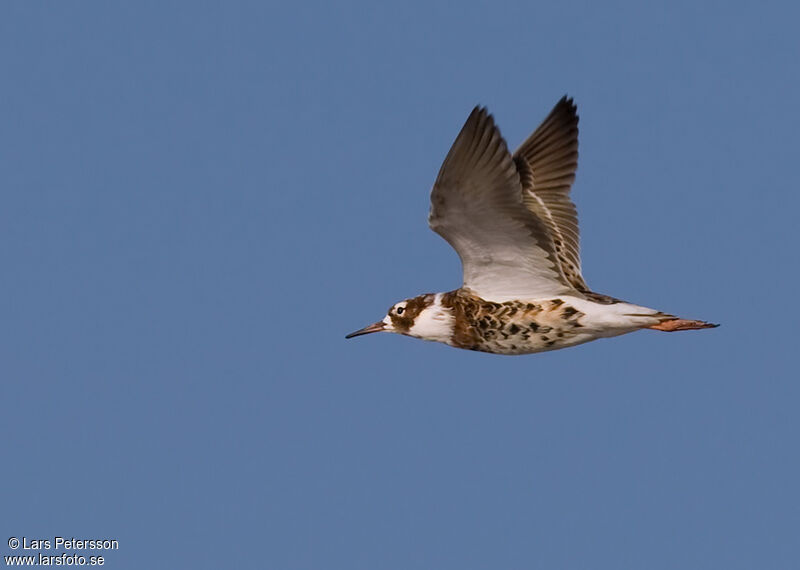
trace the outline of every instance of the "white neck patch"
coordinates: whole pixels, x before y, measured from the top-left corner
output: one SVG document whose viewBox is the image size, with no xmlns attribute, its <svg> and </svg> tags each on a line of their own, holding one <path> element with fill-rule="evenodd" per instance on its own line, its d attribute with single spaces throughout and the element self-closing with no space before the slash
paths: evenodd
<svg viewBox="0 0 800 570">
<path fill-rule="evenodd" d="M 454 317 L 449 308 L 444 307 L 441 303 L 442 293 L 437 293 L 432 304 L 421 311 L 414 320 L 414 323 L 407 334 L 411 336 L 427 340 L 449 343 L 451 340 L 454 328 Z"/>
</svg>

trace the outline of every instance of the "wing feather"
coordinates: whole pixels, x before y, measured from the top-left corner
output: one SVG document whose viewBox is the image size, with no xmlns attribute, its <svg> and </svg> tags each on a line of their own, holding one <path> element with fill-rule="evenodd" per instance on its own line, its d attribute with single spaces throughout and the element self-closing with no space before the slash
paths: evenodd
<svg viewBox="0 0 800 570">
<path fill-rule="evenodd" d="M 577 211 L 569 196 L 577 167 L 578 151 L 578 120 L 577 109 L 573 101 L 565 96 L 556 105 L 542 123 L 514 154 L 514 159 L 520 171 L 527 174 L 522 177 L 523 201 L 533 214 L 542 220 L 551 234 L 558 265 L 567 282 L 578 291 L 590 291 L 582 276 L 581 269 Z"/>
<path fill-rule="evenodd" d="M 462 263 L 464 285 L 483 298 L 494 301 L 546 297 L 575 292 L 562 273 L 556 247 L 548 223 L 535 211 L 526 206 L 523 190 L 524 179 L 530 176 L 529 168 L 523 163 L 524 172 L 519 171 L 520 162 L 513 159 L 493 119 L 484 107 L 475 107 L 444 160 L 431 194 L 430 227 L 444 238 L 458 253 Z"/>
</svg>

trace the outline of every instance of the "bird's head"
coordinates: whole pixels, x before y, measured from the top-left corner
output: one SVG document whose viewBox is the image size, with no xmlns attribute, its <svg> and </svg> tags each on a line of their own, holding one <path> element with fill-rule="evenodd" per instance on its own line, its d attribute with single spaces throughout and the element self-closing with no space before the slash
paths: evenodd
<svg viewBox="0 0 800 570">
<path fill-rule="evenodd" d="M 362 335 L 377 332 L 392 332 L 420 338 L 447 342 L 452 334 L 452 318 L 450 310 L 442 306 L 440 294 L 427 294 L 398 302 L 388 309 L 387 314 L 382 320 L 347 335 L 347 339 Z"/>
</svg>

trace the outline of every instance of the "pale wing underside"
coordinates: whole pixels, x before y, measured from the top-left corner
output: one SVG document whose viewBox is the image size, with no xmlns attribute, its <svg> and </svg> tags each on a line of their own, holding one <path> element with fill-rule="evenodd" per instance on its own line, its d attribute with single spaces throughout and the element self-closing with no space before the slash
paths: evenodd
<svg viewBox="0 0 800 570">
<path fill-rule="evenodd" d="M 568 283 L 579 291 L 590 291 L 582 278 L 579 250 L 579 233 L 577 211 L 569 196 L 571 185 L 574 181 L 578 155 L 578 117 L 573 100 L 564 97 L 556 105 L 544 121 L 513 155 L 519 169 L 523 190 L 523 202 L 547 227 L 550 233 L 561 272 Z"/>
<path fill-rule="evenodd" d="M 548 226 L 524 204 L 520 175 L 503 139 L 492 118 L 484 108 L 475 107 L 445 159 L 433 188 L 429 221 L 430 227 L 444 238 L 458 253 L 462 261 L 464 285 L 484 299 L 496 301 L 548 297 L 575 291 L 562 277 Z"/>
</svg>

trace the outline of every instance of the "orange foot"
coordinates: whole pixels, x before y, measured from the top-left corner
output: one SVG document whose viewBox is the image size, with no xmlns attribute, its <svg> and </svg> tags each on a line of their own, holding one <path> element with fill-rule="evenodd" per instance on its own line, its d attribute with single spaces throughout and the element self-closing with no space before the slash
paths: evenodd
<svg viewBox="0 0 800 570">
<path fill-rule="evenodd" d="M 668 332 L 672 332 L 686 330 L 692 330 L 718 327 L 719 325 L 696 320 L 672 319 L 647 327 L 650 329 Z"/>
</svg>

